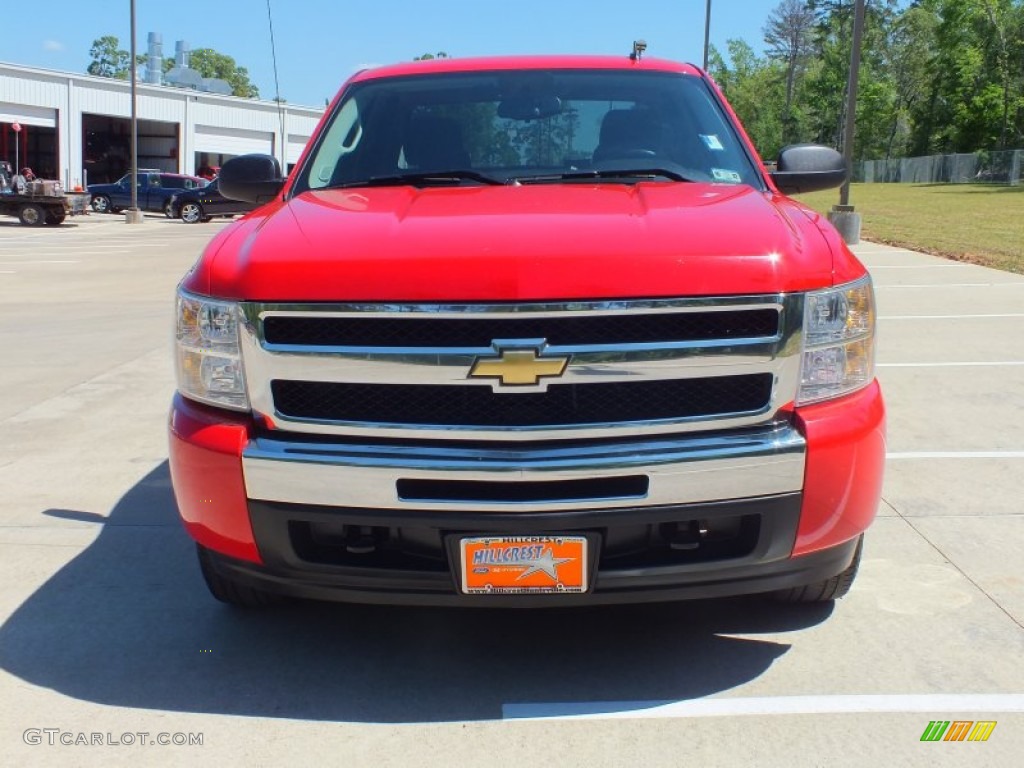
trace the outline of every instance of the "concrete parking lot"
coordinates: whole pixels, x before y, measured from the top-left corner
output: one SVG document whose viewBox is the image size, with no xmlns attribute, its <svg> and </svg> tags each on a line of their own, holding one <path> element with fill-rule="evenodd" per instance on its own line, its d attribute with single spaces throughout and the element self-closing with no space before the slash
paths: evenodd
<svg viewBox="0 0 1024 768">
<path fill-rule="evenodd" d="M 1017 766 L 1024 750 L 1024 587 L 1019 560 L 1024 534 L 1024 277 L 868 243 L 856 249 L 874 275 L 879 303 L 879 373 L 889 405 L 889 457 L 882 509 L 867 538 L 861 574 L 851 594 L 831 608 L 788 606 L 752 599 L 552 612 L 493 612 L 302 604 L 273 613 L 239 613 L 213 602 L 202 583 L 191 546 L 177 519 L 167 471 L 165 421 L 173 386 L 171 329 L 174 285 L 221 223 L 191 226 L 154 216 L 138 227 L 94 214 L 55 228 L 31 229 L 0 220 L 0 680 L 0 766 L 278 765 L 427 766 L 943 765 Z M 988 742 L 922 742 L 921 735 L 932 720 L 997 722 Z"/>
</svg>

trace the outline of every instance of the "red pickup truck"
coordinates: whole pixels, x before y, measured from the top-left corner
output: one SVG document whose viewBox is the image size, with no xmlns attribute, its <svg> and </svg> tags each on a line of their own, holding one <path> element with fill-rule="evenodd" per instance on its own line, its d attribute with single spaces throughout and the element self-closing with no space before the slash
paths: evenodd
<svg viewBox="0 0 1024 768">
<path fill-rule="evenodd" d="M 176 355 L 178 386 L 170 417 L 170 466 L 178 505 L 212 595 L 236 606 L 262 606 L 289 596 L 367 602 L 481 606 L 565 606 L 767 593 L 788 601 L 832 601 L 850 588 L 879 499 L 884 459 L 884 406 L 874 374 L 875 303 L 870 277 L 827 221 L 785 194 L 837 186 L 846 175 L 842 158 L 831 149 L 807 144 L 785 148 L 769 174 L 717 86 L 696 66 L 625 56 L 455 59 L 411 63 L 359 72 L 344 85 L 288 179 L 270 156 L 245 156 L 225 163 L 219 180 L 224 195 L 266 205 L 219 232 L 181 283 L 177 298 Z"/>
</svg>

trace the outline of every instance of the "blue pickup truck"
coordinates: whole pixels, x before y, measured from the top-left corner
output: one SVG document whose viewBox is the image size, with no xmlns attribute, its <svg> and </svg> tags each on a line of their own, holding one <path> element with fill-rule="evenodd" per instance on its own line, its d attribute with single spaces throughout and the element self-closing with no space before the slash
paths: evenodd
<svg viewBox="0 0 1024 768">
<path fill-rule="evenodd" d="M 138 209 L 146 211 L 163 212 L 169 215 L 169 205 L 172 197 L 183 190 L 199 188 L 207 184 L 206 180 L 199 177 L 177 174 L 141 170 L 137 172 L 138 180 Z M 116 213 L 131 206 L 131 174 L 127 174 L 116 182 L 108 184 L 96 184 L 88 185 L 87 190 L 92 195 L 92 210 L 101 213 Z"/>
</svg>

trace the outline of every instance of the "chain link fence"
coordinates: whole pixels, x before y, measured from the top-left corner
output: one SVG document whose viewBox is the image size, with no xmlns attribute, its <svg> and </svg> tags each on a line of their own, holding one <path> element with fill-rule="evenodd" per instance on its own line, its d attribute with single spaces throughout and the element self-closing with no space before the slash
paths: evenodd
<svg viewBox="0 0 1024 768">
<path fill-rule="evenodd" d="M 870 183 L 984 183 L 1020 185 L 1024 165 L 1024 150 L 1002 151 L 939 155 L 885 160 L 867 160 L 853 163 L 854 181 Z"/>
</svg>

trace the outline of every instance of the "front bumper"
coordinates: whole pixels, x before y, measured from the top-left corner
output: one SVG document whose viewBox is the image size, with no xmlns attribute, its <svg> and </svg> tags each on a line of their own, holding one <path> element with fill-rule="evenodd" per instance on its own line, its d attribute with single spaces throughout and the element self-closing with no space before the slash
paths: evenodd
<svg viewBox="0 0 1024 768">
<path fill-rule="evenodd" d="M 383 442 L 360 445 L 256 434 L 251 420 L 176 398 L 171 416 L 171 471 L 178 503 L 187 530 L 201 545 L 218 554 L 213 563 L 232 578 L 274 591 L 309 597 L 385 603 L 544 605 L 668 600 L 770 591 L 828 579 L 849 566 L 858 537 L 873 519 L 879 499 L 884 458 L 884 410 L 877 384 L 841 400 L 799 409 L 790 425 L 716 435 L 598 443 L 517 445 L 501 449 L 423 444 L 413 447 Z M 569 596 L 470 596 L 459 594 L 451 549 L 459 534 L 539 535 L 582 531 L 599 542 L 591 592 Z M 693 531 L 707 529 L 710 539 L 692 547 Z"/>
<path fill-rule="evenodd" d="M 330 521 L 340 514 L 357 523 L 381 523 L 373 516 L 345 510 L 304 507 L 254 502 L 250 509 L 264 561 L 260 564 L 214 555 L 210 563 L 229 579 L 260 589 L 295 597 L 360 603 L 482 607 L 564 607 L 603 604 L 653 602 L 730 596 L 785 589 L 831 578 L 851 565 L 857 542 L 856 538 L 830 549 L 794 559 L 789 556 L 800 508 L 799 494 L 752 501 L 680 507 L 617 510 L 604 512 L 528 515 L 458 515 L 426 513 L 424 517 L 392 519 L 404 532 L 429 534 L 447 543 L 450 557 L 430 563 L 429 558 L 407 559 L 403 564 L 381 557 L 379 567 L 321 563 L 311 568 L 308 541 L 302 545 L 307 551 L 299 552 L 289 529 L 316 521 Z M 627 557 L 621 567 L 598 566 L 592 589 L 585 594 L 543 595 L 460 595 L 455 572 L 446 564 L 453 561 L 458 532 L 446 535 L 443 531 L 532 535 L 541 530 L 566 533 L 598 531 L 616 536 L 626 531 L 657 530 L 673 521 L 698 518 L 713 526 L 719 521 L 740 517 L 763 524 L 747 555 L 717 560 L 686 562 L 684 552 L 677 562 L 642 566 L 629 564 Z"/>
</svg>

